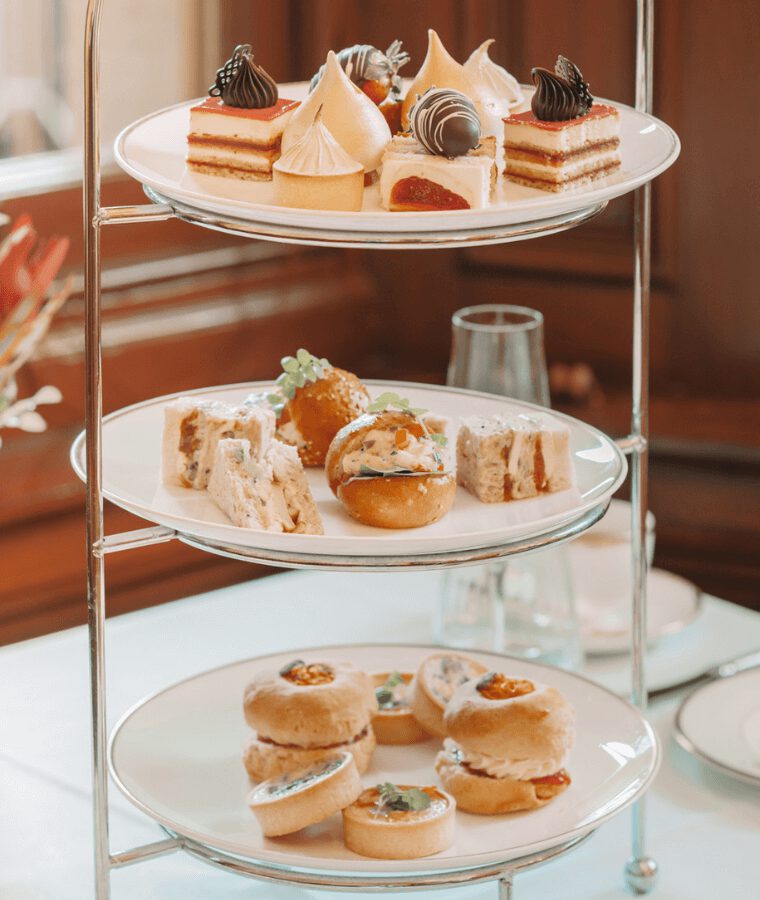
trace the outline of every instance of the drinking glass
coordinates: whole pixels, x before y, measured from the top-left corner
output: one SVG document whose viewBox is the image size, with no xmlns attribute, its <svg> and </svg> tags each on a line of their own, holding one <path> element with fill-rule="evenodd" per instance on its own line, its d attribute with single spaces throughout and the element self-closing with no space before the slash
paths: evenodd
<svg viewBox="0 0 760 900">
<path fill-rule="evenodd" d="M 497 650 L 524 658 L 547 662 L 567 668 L 577 668 L 581 659 L 580 631 L 576 613 L 568 558 L 563 547 L 556 547 L 484 566 L 450 570 L 444 575 L 443 589 L 434 620 L 434 631 L 437 641 L 453 646 Z M 490 304 L 461 308 L 452 316 L 452 347 L 447 380 L 449 385 L 484 391 L 546 406 L 550 405 L 543 333 L 543 316 L 539 311 L 520 306 Z"/>
</svg>

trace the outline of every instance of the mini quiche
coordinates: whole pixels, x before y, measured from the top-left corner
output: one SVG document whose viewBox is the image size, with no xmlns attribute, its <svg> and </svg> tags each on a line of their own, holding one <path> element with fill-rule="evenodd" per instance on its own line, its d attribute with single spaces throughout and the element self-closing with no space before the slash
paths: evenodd
<svg viewBox="0 0 760 900">
<path fill-rule="evenodd" d="M 264 835 L 268 837 L 281 836 L 295 832 L 324 820 L 351 804 L 361 792 L 362 788 L 357 768 L 353 756 L 347 752 L 341 752 L 308 767 L 280 775 L 263 782 L 250 792 L 247 799 L 248 805 L 258 820 Z"/>
<path fill-rule="evenodd" d="M 363 856 L 382 859 L 411 859 L 433 855 L 447 849 L 454 840 L 456 802 L 451 795 L 433 786 L 397 785 L 386 783 L 364 790 L 355 802 L 343 810 L 344 843 L 352 851 Z"/>
<path fill-rule="evenodd" d="M 371 675 L 378 704 L 378 710 L 373 716 L 371 723 L 378 743 L 388 745 L 410 744 L 426 740 L 429 736 L 416 719 L 409 704 L 409 687 L 413 678 L 412 673 L 394 671 L 390 672 L 375 673 Z"/>
</svg>

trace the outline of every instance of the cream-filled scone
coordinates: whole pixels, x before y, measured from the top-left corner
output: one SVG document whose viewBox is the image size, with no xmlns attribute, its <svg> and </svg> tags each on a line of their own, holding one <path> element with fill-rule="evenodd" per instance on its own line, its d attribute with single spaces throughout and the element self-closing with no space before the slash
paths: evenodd
<svg viewBox="0 0 760 900">
<path fill-rule="evenodd" d="M 387 528 L 414 528 L 433 523 L 447 513 L 453 504 L 456 482 L 447 452 L 445 436 L 430 431 L 420 417 L 424 410 L 410 409 L 408 400 L 386 392 L 369 405 L 367 413 L 359 417 L 338 432 L 330 445 L 325 462 L 326 476 L 333 492 L 351 516 L 364 524 Z"/>
<path fill-rule="evenodd" d="M 193 171 L 243 180 L 271 180 L 272 166 L 280 155 L 281 137 L 299 102 L 278 97 L 276 82 L 254 61 L 251 45 L 245 44 L 236 47 L 232 57 L 217 73 L 215 84 L 209 89 L 210 97 L 190 109 L 187 165 Z"/>
<path fill-rule="evenodd" d="M 456 90 L 431 88 L 417 100 L 410 113 L 410 135 L 396 135 L 384 154 L 381 181 L 381 199 L 383 206 L 391 211 L 422 211 L 479 208 L 488 206 L 494 193 L 497 175 L 495 137 L 481 137 L 479 117 L 471 100 Z"/>
<path fill-rule="evenodd" d="M 531 72 L 536 88 L 532 98 L 530 111 L 509 116 L 505 121 L 505 175 L 509 180 L 531 187 L 554 192 L 561 192 L 585 186 L 616 171 L 620 166 L 620 113 L 610 105 L 594 103 L 588 85 L 575 65 L 560 55 L 553 72 L 536 67 Z"/>
<path fill-rule="evenodd" d="M 568 788 L 572 780 L 564 769 L 574 738 L 574 709 L 556 689 L 522 678 L 513 678 L 498 672 L 490 672 L 463 685 L 451 697 L 445 712 L 445 723 L 449 736 L 437 757 L 435 766 L 445 788 L 453 794 L 461 810 L 474 813 L 493 814 L 532 809 L 543 805 Z"/>
<path fill-rule="evenodd" d="M 313 122 L 318 110 L 322 108 L 322 121 L 325 127 L 350 158 L 362 165 L 368 178 L 379 168 L 384 148 L 391 137 L 390 129 L 382 113 L 378 108 L 346 75 L 339 63 L 334 52 L 329 51 L 323 74 L 315 88 L 292 116 L 282 138 L 282 153 L 286 152 L 301 139 Z"/>
<path fill-rule="evenodd" d="M 264 836 L 273 837 L 292 833 L 325 820 L 354 802 L 361 793 L 362 787 L 354 758 L 349 752 L 341 752 L 306 767 L 290 771 L 262 782 L 248 794 L 247 803 L 258 820 Z"/>
<path fill-rule="evenodd" d="M 483 502 L 499 502 L 529 498 L 540 494 L 568 489 L 574 483 L 569 428 L 557 419 L 543 412 L 508 416 L 468 417 L 462 420 L 457 440 L 457 474 L 459 483 Z"/>
<path fill-rule="evenodd" d="M 275 671 L 265 670 L 257 674 L 247 686 L 244 695 L 244 713 L 247 723 L 255 732 L 244 747 L 244 763 L 249 774 L 254 780 L 261 780 L 314 763 L 340 750 L 345 750 L 354 756 L 359 772 L 366 770 L 375 742 L 370 720 L 377 707 L 371 680 L 368 675 L 349 662 L 323 660 L 311 662 L 297 659 Z"/>
<path fill-rule="evenodd" d="M 311 209 L 357 211 L 361 209 L 364 190 L 364 170 L 362 165 L 347 154 L 321 122 L 321 110 L 318 110 L 314 121 L 299 140 L 285 151 L 273 166 L 273 181 L 275 201 L 280 206 Z"/>
<path fill-rule="evenodd" d="M 447 704 L 457 689 L 464 683 L 485 673 L 488 669 L 483 664 L 465 655 L 447 651 L 434 654 L 423 660 L 411 684 L 409 703 L 416 718 L 427 732 L 435 737 L 444 738 L 447 733 L 444 715 Z"/>
<path fill-rule="evenodd" d="M 413 673 L 393 671 L 372 674 L 378 708 L 372 719 L 372 725 L 378 744 L 400 745 L 413 743 L 426 740 L 429 736 L 415 717 L 409 703 L 409 694 Z"/>
<path fill-rule="evenodd" d="M 250 457 L 259 460 L 273 440 L 276 420 L 274 412 L 266 407 L 235 406 L 218 400 L 189 396 L 170 401 L 164 408 L 164 426 L 162 440 L 162 478 L 165 483 L 202 490 L 207 487 L 212 471 L 219 441 L 226 438 L 246 439 L 250 444 Z"/>
<path fill-rule="evenodd" d="M 527 107 L 526 99 L 518 82 L 507 70 L 495 63 L 489 56 L 489 48 L 495 39 L 487 39 L 468 58 L 463 67 L 476 88 L 479 103 L 478 108 L 483 134 L 495 136 L 501 144 L 504 132 L 503 119 L 511 113 Z"/>
<path fill-rule="evenodd" d="M 343 810 L 343 829 L 346 846 L 354 852 L 364 856 L 382 859 L 413 859 L 432 855 L 448 848 L 454 839 L 456 802 L 452 796 L 436 787 L 386 783 L 366 789 L 355 802 Z"/>
</svg>

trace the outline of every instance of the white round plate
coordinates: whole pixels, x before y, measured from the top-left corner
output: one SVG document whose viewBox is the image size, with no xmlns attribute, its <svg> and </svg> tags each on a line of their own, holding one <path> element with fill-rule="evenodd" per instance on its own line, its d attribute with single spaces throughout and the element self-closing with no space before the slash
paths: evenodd
<svg viewBox="0 0 760 900">
<path fill-rule="evenodd" d="M 307 469 L 308 480 L 323 519 L 324 535 L 276 534 L 234 526 L 205 492 L 166 485 L 161 482 L 161 442 L 165 405 L 178 396 L 199 395 L 240 404 L 250 393 L 272 388 L 268 381 L 210 388 L 157 398 L 112 413 L 103 420 L 103 489 L 105 498 L 141 517 L 212 543 L 300 554 L 375 556 L 416 556 L 493 546 L 544 534 L 579 517 L 584 512 L 606 503 L 625 478 L 627 469 L 624 456 L 612 441 L 596 429 L 570 417 L 551 412 L 570 428 L 576 485 L 568 490 L 510 503 L 484 504 L 460 487 L 451 512 L 435 524 L 416 529 L 390 530 L 365 526 L 350 518 L 330 490 L 322 468 Z M 457 420 L 462 416 L 535 411 L 538 407 L 492 395 L 437 386 L 367 381 L 373 397 L 389 389 L 409 398 L 413 406 L 422 407 L 451 418 L 450 443 L 454 444 Z M 84 434 L 79 435 L 72 449 L 72 462 L 77 473 L 84 479 Z"/>
<path fill-rule="evenodd" d="M 300 869 L 376 873 L 391 871 L 442 871 L 514 859 L 559 845 L 589 832 L 631 803 L 650 784 L 660 762 L 656 735 L 638 711 L 600 686 L 562 670 L 479 652 L 470 654 L 492 669 L 511 671 L 556 687 L 576 707 L 578 736 L 567 767 L 573 780 L 570 788 L 543 809 L 501 816 L 478 816 L 458 813 L 454 846 L 436 856 L 412 861 L 369 860 L 348 851 L 342 843 L 340 816 L 286 838 L 264 839 L 244 800 L 250 788 L 239 755 L 248 730 L 242 715 L 242 692 L 251 675 L 262 668 L 278 667 L 297 657 L 314 657 L 315 650 L 296 650 L 233 664 L 193 677 L 141 702 L 124 716 L 112 736 L 109 756 L 112 775 L 123 792 L 138 807 L 171 830 L 215 848 L 257 860 Z M 378 747 L 362 783 L 369 785 L 385 781 L 423 784 L 435 781 L 433 760 L 441 744 L 433 739 L 416 745 Z M 346 645 L 319 649 L 319 656 L 352 660 L 368 671 L 415 670 L 432 649 L 420 646 Z"/>
<path fill-rule="evenodd" d="M 591 186 L 562 194 L 555 194 L 514 184 L 500 177 L 495 201 L 488 209 L 435 212 L 392 213 L 381 209 L 378 184 L 366 188 L 363 208 L 358 213 L 292 209 L 275 206 L 272 182 L 248 182 L 198 174 L 188 170 L 185 163 L 190 108 L 198 103 L 196 99 L 150 114 L 125 128 L 115 141 L 115 159 L 124 171 L 162 196 L 210 213 L 261 223 L 311 229 L 332 229 L 352 232 L 403 232 L 498 228 L 503 226 L 540 221 L 596 206 L 635 189 L 660 174 L 676 161 L 681 145 L 672 129 L 660 120 L 618 103 L 613 103 L 621 112 L 621 171 Z M 299 101 L 307 94 L 307 82 L 280 85 L 280 96 Z M 529 97 L 533 88 L 524 88 Z"/>
<path fill-rule="evenodd" d="M 617 588 L 618 572 L 606 570 L 604 554 L 599 553 L 599 563 L 593 571 L 595 589 L 593 597 L 584 595 L 578 584 L 578 580 L 574 579 L 575 596 L 584 651 L 590 655 L 603 655 L 629 652 L 631 644 L 630 627 L 630 587 L 620 592 Z M 651 569 L 647 581 L 647 632 L 650 645 L 663 637 L 677 633 L 694 621 L 701 610 L 701 591 L 691 582 L 675 574 L 659 569 Z M 575 548 L 571 543 L 568 549 L 572 568 Z M 604 587 L 607 573 L 611 590 L 605 594 Z"/>
<path fill-rule="evenodd" d="M 682 704 L 676 717 L 675 736 L 679 744 L 689 753 L 729 775 L 760 786 L 760 669 L 753 669 L 743 673 L 711 682 L 693 692 Z"/>
</svg>

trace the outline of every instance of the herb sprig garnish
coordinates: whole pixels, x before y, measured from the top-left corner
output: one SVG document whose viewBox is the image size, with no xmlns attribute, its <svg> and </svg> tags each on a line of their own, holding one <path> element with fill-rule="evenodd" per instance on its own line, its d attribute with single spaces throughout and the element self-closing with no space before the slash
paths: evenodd
<svg viewBox="0 0 760 900">
<path fill-rule="evenodd" d="M 367 406 L 367 413 L 381 413 L 393 408 L 413 416 L 419 420 L 426 437 L 440 447 L 447 447 L 448 440 L 445 435 L 430 432 L 422 417 L 424 413 L 428 412 L 427 408 L 412 407 L 409 400 L 393 392 L 384 392 Z"/>
<path fill-rule="evenodd" d="M 431 804 L 431 798 L 427 793 L 416 787 L 403 790 L 391 783 L 376 785 L 379 792 L 379 808 L 381 812 L 394 811 L 420 811 L 428 808 Z"/>
<path fill-rule="evenodd" d="M 306 665 L 305 661 L 301 659 L 295 659 L 281 668 L 278 674 L 283 677 L 288 675 L 295 669 Z"/>
<path fill-rule="evenodd" d="M 279 418 L 288 401 L 295 397 L 296 390 L 305 386 L 307 382 L 314 383 L 333 367 L 326 358 L 318 358 L 303 348 L 299 348 L 295 356 L 286 356 L 281 359 L 282 372 L 276 381 L 278 391 L 268 394 L 266 399 Z"/>
<path fill-rule="evenodd" d="M 395 704 L 394 697 L 394 688 L 400 684 L 404 683 L 404 678 L 398 671 L 394 671 L 388 677 L 384 683 L 375 689 L 375 693 L 379 708 L 384 709 L 393 708 Z"/>
</svg>

